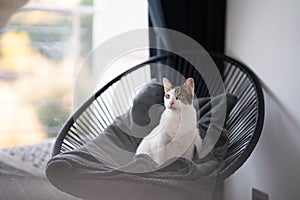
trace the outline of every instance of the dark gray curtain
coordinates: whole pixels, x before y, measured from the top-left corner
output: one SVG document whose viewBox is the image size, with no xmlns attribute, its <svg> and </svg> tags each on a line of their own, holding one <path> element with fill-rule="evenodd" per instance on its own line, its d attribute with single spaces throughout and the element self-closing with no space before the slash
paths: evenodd
<svg viewBox="0 0 300 200">
<path fill-rule="evenodd" d="M 149 27 L 159 27 L 171 29 L 178 31 L 187 35 L 194 39 L 208 51 L 211 52 L 215 52 L 224 53 L 225 22 L 226 0 L 148 0 L 149 6 Z M 154 43 L 158 46 L 163 45 L 168 46 L 176 45 L 176 41 L 174 41 L 166 35 L 158 35 L 154 32 L 150 32 L 150 43 Z M 151 56 L 161 54 L 161 50 L 153 49 L 149 52 Z"/>
</svg>

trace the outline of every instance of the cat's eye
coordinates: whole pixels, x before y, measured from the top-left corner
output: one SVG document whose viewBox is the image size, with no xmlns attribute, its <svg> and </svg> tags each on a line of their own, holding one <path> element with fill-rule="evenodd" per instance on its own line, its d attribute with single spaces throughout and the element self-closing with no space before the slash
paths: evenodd
<svg viewBox="0 0 300 200">
<path fill-rule="evenodd" d="M 168 99 L 170 99 L 170 95 L 168 94 L 167 94 L 164 96 Z"/>
</svg>

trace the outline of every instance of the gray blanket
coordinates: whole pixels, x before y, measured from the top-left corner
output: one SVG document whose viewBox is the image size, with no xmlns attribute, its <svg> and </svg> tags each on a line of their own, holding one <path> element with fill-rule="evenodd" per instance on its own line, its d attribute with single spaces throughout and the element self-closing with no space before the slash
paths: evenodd
<svg viewBox="0 0 300 200">
<path fill-rule="evenodd" d="M 163 87 L 158 84 L 152 83 L 145 86 L 134 99 L 133 106 L 128 112 L 119 117 L 96 138 L 80 148 L 53 157 L 48 163 L 46 173 L 49 180 L 58 188 L 77 197 L 88 199 L 93 199 L 116 200 L 118 199 L 143 200 L 163 200 L 168 199 L 177 200 L 188 199 L 207 200 L 211 198 L 216 182 L 218 174 L 223 164 L 223 158 L 226 153 L 228 143 L 225 129 L 214 124 L 210 124 L 212 112 L 219 112 L 220 107 L 226 104 L 227 108 L 228 114 L 237 101 L 236 97 L 230 94 L 222 95 L 211 98 L 201 98 L 196 101 L 197 113 L 200 115 L 198 120 L 201 137 L 205 139 L 211 133 L 207 132 L 209 125 L 212 131 L 221 131 L 221 135 L 218 141 L 210 153 L 203 158 L 191 161 L 182 157 L 170 159 L 164 166 L 158 166 L 151 158 L 146 155 L 141 155 L 135 156 L 134 152 L 141 141 L 143 136 L 147 135 L 158 123 L 162 111 L 161 107 L 163 96 Z M 214 100 L 214 107 L 211 106 Z"/>
</svg>

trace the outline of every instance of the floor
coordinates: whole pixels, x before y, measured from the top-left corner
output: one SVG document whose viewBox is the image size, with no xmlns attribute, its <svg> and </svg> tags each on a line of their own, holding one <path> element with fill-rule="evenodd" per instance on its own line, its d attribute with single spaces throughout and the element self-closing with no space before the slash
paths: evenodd
<svg viewBox="0 0 300 200">
<path fill-rule="evenodd" d="M 77 200 L 77 198 L 71 196 L 65 193 L 64 193 L 57 189 L 45 178 L 29 176 L 23 176 L 7 174 L 0 173 L 0 199 L 3 200 Z"/>
</svg>

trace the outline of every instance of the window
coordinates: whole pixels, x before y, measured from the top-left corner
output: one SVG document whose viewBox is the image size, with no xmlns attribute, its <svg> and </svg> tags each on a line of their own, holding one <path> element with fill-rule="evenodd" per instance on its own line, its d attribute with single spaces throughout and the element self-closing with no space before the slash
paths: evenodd
<svg viewBox="0 0 300 200">
<path fill-rule="evenodd" d="M 63 124 L 78 105 L 73 101 L 74 91 L 74 83 L 78 83 L 77 74 L 88 55 L 103 42 L 114 36 L 124 32 L 140 28 L 148 28 L 147 0 L 132 0 L 128 1 L 118 0 L 71 0 L 58 1 L 44 0 L 31 0 L 12 17 L 0 36 L 0 149 L 20 145 L 28 145 L 37 143 L 44 139 L 56 136 Z M 148 50 L 131 52 L 115 61 L 105 73 L 105 80 L 100 80 L 101 84 L 112 79 L 117 74 L 136 63 L 148 59 Z M 88 88 L 93 81 L 83 80 L 79 88 L 75 88 L 79 95 L 80 103 L 88 97 Z M 88 73 L 92 75 L 95 68 L 91 66 Z M 87 75 L 87 79 L 92 77 Z"/>
<path fill-rule="evenodd" d="M 46 138 L 57 136 L 56 135 L 72 111 L 72 97 L 73 85 L 76 72 L 86 56 L 92 50 L 92 30 L 94 10 L 92 6 L 92 1 L 87 0 L 81 1 L 75 0 L 61 1 L 58 6 L 54 1 L 44 0 L 32 0 L 16 14 L 12 17 L 0 36 L 0 148 L 4 148 L 19 145 L 27 145 L 37 143 Z"/>
</svg>

